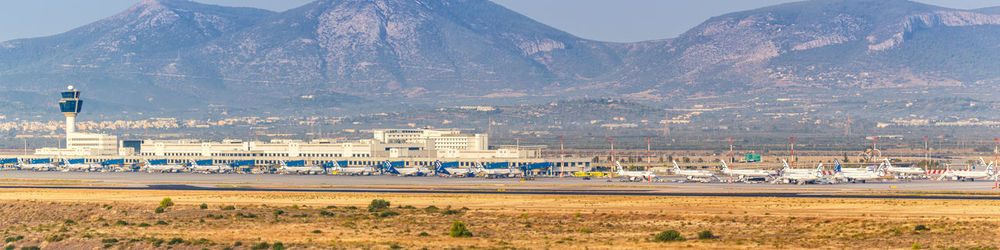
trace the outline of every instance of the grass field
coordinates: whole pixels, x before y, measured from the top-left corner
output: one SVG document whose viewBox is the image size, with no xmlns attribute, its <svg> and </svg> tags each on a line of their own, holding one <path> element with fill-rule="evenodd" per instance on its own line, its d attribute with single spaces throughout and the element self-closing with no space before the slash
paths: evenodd
<svg viewBox="0 0 1000 250">
<path fill-rule="evenodd" d="M 144 249 L 148 248 L 199 249 L 251 249 L 265 243 L 272 250 L 276 242 L 286 248 L 442 249 L 549 248 L 583 249 L 664 248 L 910 248 L 918 245 L 925 248 L 987 248 L 1000 245 L 1000 201 L 767 198 L 722 198 L 666 197 L 420 194 L 241 192 L 0 189 L 0 231 L 5 247 L 79 248 Z M 670 229 L 679 231 L 686 240 L 677 242 L 655 242 L 655 234 Z M 448 235 L 454 221 L 464 222 L 473 237 L 454 238 Z M 369 212 L 368 205 L 375 199 L 383 199 L 391 203 L 388 209 Z M 176 203 L 158 214 L 154 211 L 166 196 Z M 696 233 L 710 230 L 715 237 L 697 240 Z"/>
</svg>

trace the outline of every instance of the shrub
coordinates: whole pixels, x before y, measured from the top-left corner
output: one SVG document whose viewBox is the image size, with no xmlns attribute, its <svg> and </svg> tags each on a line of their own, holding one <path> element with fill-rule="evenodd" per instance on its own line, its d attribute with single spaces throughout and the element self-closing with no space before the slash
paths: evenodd
<svg viewBox="0 0 1000 250">
<path fill-rule="evenodd" d="M 39 250 L 41 249 L 37 246 L 28 246 L 24 247 L 21 247 L 21 250 Z"/>
<path fill-rule="evenodd" d="M 591 229 L 584 227 L 583 227 L 578 230 L 581 233 L 592 233 L 593 231 Z"/>
<path fill-rule="evenodd" d="M 714 237 L 713 233 L 712 232 L 708 230 L 703 230 L 705 231 L 702 231 L 697 234 L 697 238 L 702 240 L 705 239 L 713 239 Z"/>
<path fill-rule="evenodd" d="M 464 223 L 460 221 L 454 221 L 450 229 L 450 231 L 449 235 L 452 237 L 473 237 L 472 233 L 468 230 Z"/>
<path fill-rule="evenodd" d="M 319 214 L 322 216 L 324 216 L 331 217 L 336 215 L 332 212 L 326 211 L 321 211 Z"/>
<path fill-rule="evenodd" d="M 163 208 L 165 207 L 159 206 L 161 207 L 157 207 L 154 211 L 154 213 L 163 213 L 165 209 Z"/>
<path fill-rule="evenodd" d="M 140 227 L 148 227 L 151 225 L 147 223 L 141 223 L 137 226 Z"/>
<path fill-rule="evenodd" d="M 171 240 L 167 242 L 168 245 L 172 245 L 179 244 L 184 242 L 184 240 L 180 238 L 172 238 Z"/>
<path fill-rule="evenodd" d="M 261 250 L 265 249 L 270 248 L 270 245 L 266 242 L 261 242 L 257 244 L 252 246 L 251 249 L 257 250 Z"/>
<path fill-rule="evenodd" d="M 158 221 L 154 224 L 159 225 L 168 225 L 168 223 L 164 221 L 160 220 L 161 221 Z"/>
<path fill-rule="evenodd" d="M 654 241 L 661 242 L 683 241 L 684 239 L 677 230 L 667 230 L 659 233 L 655 236 Z"/>
<path fill-rule="evenodd" d="M 430 234 L 426 232 L 420 232 L 422 233 L 418 234 L 418 236 L 423 237 L 424 237 L 430 236 Z"/>
<path fill-rule="evenodd" d="M 316 229 L 318 230 L 313 230 L 312 233 L 317 234 L 323 233 L 322 232 L 322 230 L 320 230 Z"/>
<path fill-rule="evenodd" d="M 203 210 L 208 208 L 208 205 L 204 203 L 200 205 L 199 208 Z"/>
<path fill-rule="evenodd" d="M 916 227 L 915 225 L 915 230 L 918 231 L 929 231 L 930 229 L 930 228 L 924 225 L 917 225 Z"/>
<path fill-rule="evenodd" d="M 110 244 L 116 243 L 120 241 L 119 240 L 112 238 L 108 238 L 110 239 L 103 239 L 102 238 L 101 243 Z"/>
<path fill-rule="evenodd" d="M 914 249 L 919 249 L 923 248 L 917 243 L 914 243 L 911 248 Z"/>
<path fill-rule="evenodd" d="M 379 212 L 378 217 L 380 217 L 385 218 L 399 215 L 399 213 L 392 211 L 388 211 L 380 213 Z"/>
<path fill-rule="evenodd" d="M 272 245 L 272 249 L 275 250 L 284 250 L 285 248 L 281 242 L 276 242 Z"/>
<path fill-rule="evenodd" d="M 156 238 L 155 238 L 150 242 L 154 245 L 152 246 L 158 247 L 165 243 L 165 240 Z"/>
<path fill-rule="evenodd" d="M 119 220 L 114 223 L 115 226 L 125 226 L 129 225 L 126 221 L 120 220 Z"/>
<path fill-rule="evenodd" d="M 424 209 L 426 212 L 431 213 L 438 212 L 439 210 L 439 208 L 435 206 L 432 205 L 425 208 Z"/>
<path fill-rule="evenodd" d="M 66 235 L 58 234 L 54 234 L 45 237 L 45 241 L 50 242 L 56 242 L 64 240 L 66 237 Z"/>
<path fill-rule="evenodd" d="M 160 206 L 166 208 L 174 205 L 174 203 L 171 198 L 167 197 L 169 198 L 165 198 L 160 202 Z"/>
<path fill-rule="evenodd" d="M 23 236 L 17 236 L 15 237 L 9 237 L 5 238 L 4 242 L 6 243 L 19 241 L 20 240 L 24 238 Z"/>
<path fill-rule="evenodd" d="M 64 224 L 67 225 L 73 225 L 77 223 L 74 220 L 68 219 L 64 221 Z"/>
<path fill-rule="evenodd" d="M 382 210 L 389 208 L 390 204 L 390 202 L 380 199 L 374 199 L 376 200 L 372 200 L 368 207 L 368 211 L 370 212 L 374 212 Z"/>
<path fill-rule="evenodd" d="M 232 205 L 228 205 L 226 206 L 221 206 L 220 209 L 223 210 L 235 210 L 236 208 Z"/>
</svg>

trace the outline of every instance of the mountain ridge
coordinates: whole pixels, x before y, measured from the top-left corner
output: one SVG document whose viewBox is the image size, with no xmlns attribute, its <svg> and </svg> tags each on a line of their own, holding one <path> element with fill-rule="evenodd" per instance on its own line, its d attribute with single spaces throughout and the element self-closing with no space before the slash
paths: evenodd
<svg viewBox="0 0 1000 250">
<path fill-rule="evenodd" d="M 953 86 L 992 87 L 1000 78 L 1000 67 L 988 62 L 1000 53 L 1000 13 L 996 8 L 957 10 L 903 0 L 816 0 L 782 4 L 713 17 L 675 38 L 629 43 L 602 42 L 577 37 L 485 0 L 319 0 L 282 12 L 202 4 L 186 0 L 145 0 L 113 16 L 54 36 L 0 42 L 0 92 L 22 91 L 43 94 L 71 83 L 94 91 L 93 97 L 109 101 L 109 106 L 177 112 L 206 111 L 206 105 L 218 109 L 274 112 L 311 104 L 323 111 L 398 105 L 442 105 L 500 100 L 533 102 L 577 96 L 620 96 L 657 102 L 678 98 L 739 93 L 778 94 L 798 88 L 803 90 Z"/>
</svg>

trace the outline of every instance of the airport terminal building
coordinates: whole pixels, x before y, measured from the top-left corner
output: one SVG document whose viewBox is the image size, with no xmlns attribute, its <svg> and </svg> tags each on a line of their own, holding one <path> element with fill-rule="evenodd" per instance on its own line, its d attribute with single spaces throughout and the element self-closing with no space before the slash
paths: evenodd
<svg viewBox="0 0 1000 250">
<path fill-rule="evenodd" d="M 301 158 L 438 158 L 461 159 L 518 159 L 539 157 L 541 147 L 526 147 L 506 146 L 490 149 L 487 134 L 465 134 L 458 130 L 412 129 L 379 129 L 373 131 L 373 139 L 339 141 L 324 139 L 308 141 L 296 140 L 273 140 L 269 142 L 233 140 L 226 140 L 219 142 L 204 142 L 196 140 L 143 140 L 139 146 L 133 150 L 141 156 L 156 156 L 160 157 L 173 156 L 208 157 L 278 157 Z"/>
</svg>

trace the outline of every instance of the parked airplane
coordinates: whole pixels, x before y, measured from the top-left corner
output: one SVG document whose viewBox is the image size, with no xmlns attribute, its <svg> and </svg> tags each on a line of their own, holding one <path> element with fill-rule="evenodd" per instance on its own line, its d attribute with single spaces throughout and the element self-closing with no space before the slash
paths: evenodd
<svg viewBox="0 0 1000 250">
<path fill-rule="evenodd" d="M 616 176 L 617 175 L 620 177 L 624 178 L 629 181 L 653 181 L 654 179 L 658 179 L 657 175 L 650 171 L 627 171 L 622 166 L 619 161 L 615 161 L 615 165 L 617 168 Z"/>
<path fill-rule="evenodd" d="M 716 177 L 712 172 L 704 170 L 682 170 L 674 160 L 673 162 L 674 167 L 673 170 L 674 174 L 685 176 L 687 180 L 710 181 Z"/>
<path fill-rule="evenodd" d="M 326 169 L 322 167 L 318 166 L 306 166 L 304 161 L 294 161 L 290 163 L 283 161 L 279 162 L 280 167 L 276 170 L 282 174 L 305 174 L 309 175 L 324 174 L 326 173 Z"/>
<path fill-rule="evenodd" d="M 83 160 L 74 160 L 80 163 L 71 163 L 71 161 L 64 158 L 62 159 L 63 165 L 62 167 L 64 172 L 73 171 L 86 172 L 99 171 L 103 169 L 103 166 L 96 164 L 89 164 L 83 163 L 82 164 Z"/>
<path fill-rule="evenodd" d="M 887 157 L 882 163 L 886 165 L 885 170 L 889 173 L 894 174 L 898 178 L 915 178 L 923 176 L 926 174 L 926 171 L 923 169 L 915 167 L 896 167 L 892 165 L 890 160 Z"/>
<path fill-rule="evenodd" d="M 419 167 L 421 166 L 413 167 L 396 167 L 394 163 L 389 161 L 384 161 L 383 165 L 389 173 L 394 174 L 401 176 L 424 176 L 429 175 L 433 172 L 431 170 L 425 167 Z"/>
<path fill-rule="evenodd" d="M 24 163 L 23 160 L 19 159 L 18 162 L 18 168 L 22 170 L 43 171 L 51 171 L 57 169 L 55 165 L 50 162 L 46 161 L 47 162 L 33 163 Z"/>
<path fill-rule="evenodd" d="M 435 163 L 435 170 L 436 174 L 441 175 L 448 177 L 472 177 L 476 173 L 473 168 L 459 168 L 457 162 L 443 163 L 439 161 Z"/>
<path fill-rule="evenodd" d="M 485 168 L 482 163 L 477 163 L 473 170 L 477 174 L 487 178 L 501 178 L 506 177 L 513 178 L 523 173 L 518 169 L 509 167 L 509 163 L 497 163 L 489 164 Z"/>
<path fill-rule="evenodd" d="M 342 175 L 371 175 L 378 172 L 376 169 L 371 166 L 355 167 L 343 166 L 337 161 L 332 162 L 332 167 L 328 168 L 328 170 Z"/>
<path fill-rule="evenodd" d="M 941 180 L 945 178 L 949 178 L 953 180 L 966 181 L 974 181 L 977 179 L 982 179 L 997 180 L 998 176 L 996 166 L 995 168 L 993 161 L 988 164 L 980 157 L 980 162 L 982 166 L 986 166 L 981 170 L 952 170 L 950 169 L 940 176 L 937 180 Z"/>
<path fill-rule="evenodd" d="M 181 172 L 187 169 L 185 166 L 177 164 L 169 164 L 164 161 L 162 164 L 152 164 L 149 160 L 143 159 L 145 165 L 144 167 L 147 172 L 152 173 L 156 172 L 163 173 L 176 173 Z"/>
<path fill-rule="evenodd" d="M 210 165 L 210 160 L 203 162 L 204 163 L 209 163 L 209 165 L 202 165 L 198 163 L 198 161 L 192 159 L 190 162 L 190 172 L 201 173 L 224 173 L 229 172 L 233 169 L 229 166 L 221 165 Z"/>
<path fill-rule="evenodd" d="M 849 182 L 853 183 L 858 182 L 864 183 L 870 180 L 874 180 L 882 178 L 886 175 L 885 166 L 886 168 L 886 163 L 881 163 L 878 167 L 852 168 L 842 168 L 839 160 L 835 159 L 836 166 L 835 171 L 836 172 L 835 177 L 844 182 Z"/>
<path fill-rule="evenodd" d="M 763 169 L 750 169 L 744 170 L 742 169 L 738 170 L 729 168 L 724 160 L 720 160 L 722 163 L 723 168 L 722 170 L 722 174 L 727 175 L 731 177 L 736 177 L 735 181 L 748 181 L 757 180 L 764 181 L 768 178 L 777 175 L 777 172 Z"/>
<path fill-rule="evenodd" d="M 820 180 L 825 177 L 822 168 L 823 164 L 821 162 L 816 169 L 796 169 L 790 168 L 786 161 L 782 160 L 784 167 L 781 172 L 781 174 L 771 183 L 777 183 L 781 181 L 785 181 L 787 183 L 793 183 L 801 185 L 809 183 L 814 183 Z"/>
</svg>

